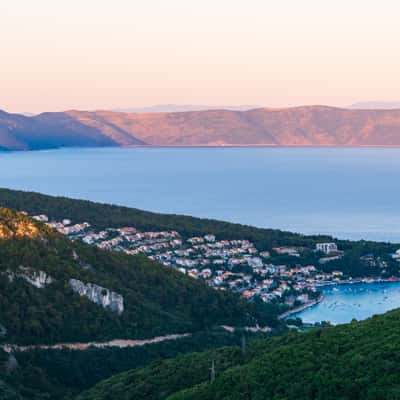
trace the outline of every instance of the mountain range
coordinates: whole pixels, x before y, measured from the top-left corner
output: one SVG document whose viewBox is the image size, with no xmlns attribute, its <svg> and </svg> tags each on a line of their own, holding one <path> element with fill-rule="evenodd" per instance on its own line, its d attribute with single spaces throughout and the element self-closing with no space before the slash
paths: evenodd
<svg viewBox="0 0 400 400">
<path fill-rule="evenodd" d="M 303 107 L 272 109 L 260 108 L 245 111 L 227 110 L 211 110 L 176 112 L 159 112 L 133 113 L 106 111 L 73 111 L 45 113 L 34 116 L 7 113 L 0 110 L 0 150 L 33 150 L 63 147 L 137 146 L 310 146 L 400 146 L 400 109 L 380 110 L 370 110 L 346 109 L 323 106 L 305 106 Z"/>
</svg>

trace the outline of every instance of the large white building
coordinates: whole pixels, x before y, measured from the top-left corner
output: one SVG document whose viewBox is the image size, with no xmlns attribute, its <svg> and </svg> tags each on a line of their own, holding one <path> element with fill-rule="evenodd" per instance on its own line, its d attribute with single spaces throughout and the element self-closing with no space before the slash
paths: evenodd
<svg viewBox="0 0 400 400">
<path fill-rule="evenodd" d="M 338 252 L 338 249 L 336 244 L 334 243 L 317 243 L 316 246 L 316 250 L 319 251 L 324 252 L 322 253 L 328 254 L 336 252 Z"/>
</svg>

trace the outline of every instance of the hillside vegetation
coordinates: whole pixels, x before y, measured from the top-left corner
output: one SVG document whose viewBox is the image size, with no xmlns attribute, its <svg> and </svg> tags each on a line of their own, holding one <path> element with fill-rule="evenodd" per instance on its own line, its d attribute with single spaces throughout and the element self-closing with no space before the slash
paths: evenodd
<svg viewBox="0 0 400 400">
<path fill-rule="evenodd" d="M 190 352 L 237 344 L 240 342 L 240 335 L 232 334 L 221 329 L 201 332 L 197 332 L 192 335 L 178 340 L 166 341 L 137 347 L 121 348 L 114 347 L 104 348 L 90 348 L 84 351 L 67 349 L 51 350 L 36 349 L 31 351 L 17 352 L 12 353 L 18 364 L 16 369 L 7 373 L 7 366 L 8 354 L 0 352 L 0 375 L 6 383 L 0 386 L 0 395 L 6 387 L 8 395 L 17 394 L 25 400 L 40 400 L 44 399 L 59 400 L 69 400 L 84 390 L 88 389 L 99 382 L 121 372 L 148 365 L 156 360 L 170 358 Z"/>
<path fill-rule="evenodd" d="M 155 359 L 174 356 L 180 353 L 235 343 L 238 338 L 222 329 L 221 325 L 245 326 L 257 323 L 273 325 L 278 324 L 275 311 L 266 305 L 246 302 L 233 293 L 217 291 L 171 268 L 162 266 L 141 255 L 133 256 L 118 252 L 102 250 L 78 241 L 74 242 L 45 225 L 30 218 L 22 213 L 5 208 L 0 209 L 0 398 L 6 400 L 20 400 L 67 399 L 101 380 L 121 371 L 143 365 Z M 61 350 L 43 350 L 34 346 L 39 344 L 102 342 L 117 339 L 154 338 L 172 333 L 190 333 L 191 335 L 179 340 L 125 349 L 112 348 L 81 351 Z M 73 290 L 71 279 L 97 290 L 96 296 L 82 295 Z M 124 305 L 119 312 L 109 307 L 107 301 L 100 302 L 112 293 Z M 10 358 L 1 348 L 8 349 L 11 344 L 14 354 Z M 20 351 L 18 345 L 33 346 L 29 351 Z"/>
<path fill-rule="evenodd" d="M 223 359 L 214 352 L 188 355 L 118 375 L 97 385 L 92 389 L 78 397 L 79 400 L 139 400 L 144 399 L 193 400 L 240 400 L 244 399 L 263 400 L 299 400 L 303 399 L 330 400 L 342 399 L 351 400 L 358 399 L 379 400 L 400 399 L 400 311 L 396 310 L 380 316 L 376 316 L 364 322 L 355 322 L 345 325 L 315 330 L 308 333 L 298 333 L 292 332 L 283 336 L 254 342 L 243 357 L 239 351 L 234 349 L 222 351 Z M 214 359 L 216 377 L 214 382 L 210 382 L 210 369 Z"/>
<path fill-rule="evenodd" d="M 176 230 L 185 238 L 213 233 L 219 240 L 228 239 L 247 239 L 254 243 L 258 250 L 266 250 L 271 251 L 274 246 L 303 246 L 310 249 L 314 249 L 317 242 L 335 241 L 340 249 L 347 252 L 342 259 L 320 266 L 327 271 L 340 270 L 346 274 L 355 277 L 364 277 L 376 274 L 376 269 L 365 264 L 359 257 L 368 254 L 373 254 L 384 259 L 388 263 L 387 276 L 398 275 L 399 264 L 387 256 L 400 248 L 398 244 L 372 242 L 363 240 L 359 241 L 340 240 L 324 235 L 305 235 L 273 229 L 268 229 L 214 220 L 197 218 L 188 216 L 155 213 L 126 207 L 45 195 L 39 193 L 0 189 L 0 205 L 21 211 L 26 211 L 31 215 L 43 213 L 56 220 L 67 218 L 71 219 L 74 223 L 88 222 L 94 227 L 99 229 L 128 226 L 132 226 L 142 231 Z M 315 255 L 309 251 L 305 256 L 294 261 L 304 265 L 315 263 Z M 288 260 L 276 260 L 285 264 Z"/>
<path fill-rule="evenodd" d="M 84 351 L 38 349 L 26 352 L 14 352 L 18 367 L 9 373 L 10 357 L 0 350 L 0 392 L 4 399 L 25 400 L 69 400 L 85 389 L 78 400 L 147 399 L 189 400 L 222 399 L 399 399 L 400 310 L 362 322 L 304 333 L 293 333 L 248 344 L 246 350 L 233 347 L 200 351 L 241 342 L 240 334 L 230 335 L 218 328 L 221 324 L 241 326 L 258 323 L 281 327 L 276 319 L 276 308 L 268 304 L 246 302 L 229 292 L 219 292 L 170 268 L 162 266 L 143 256 L 129 256 L 121 252 L 105 251 L 76 241 L 72 242 L 48 227 L 15 210 L 26 211 L 31 215 L 43 213 L 54 219 L 68 218 L 77 223 L 87 221 L 97 228 L 133 226 L 141 230 L 178 230 L 184 238 L 211 233 L 222 239 L 250 239 L 261 250 L 280 245 L 306 246 L 311 249 L 321 240 L 333 240 L 329 237 L 311 236 L 183 216 L 159 214 L 123 207 L 4 189 L 0 191 L 0 242 L 0 344 L 19 344 L 26 345 L 63 342 L 105 341 L 117 338 L 143 338 L 175 333 L 193 333 L 183 340 L 127 349 L 91 349 Z M 387 258 L 399 246 L 386 243 L 335 240 L 339 247 L 347 252 L 341 261 L 325 267 L 346 270 L 355 276 L 366 276 L 375 272 L 358 261 L 361 255 L 370 253 Z M 111 293 L 123 298 L 123 309 L 118 313 L 72 291 L 71 278 L 100 288 L 99 297 Z M 387 273 L 397 272 L 399 266 L 393 260 Z M 215 369 L 215 381 L 210 382 L 212 365 Z"/>
<path fill-rule="evenodd" d="M 175 270 L 161 266 L 143 256 L 129 256 L 122 253 L 106 251 L 69 240 L 21 214 L 2 209 L 0 213 L 0 230 L 7 231 L 7 237 L 0 240 L 0 323 L 6 333 L 0 338 L 3 342 L 25 344 L 103 340 L 119 338 L 136 338 L 151 337 L 173 333 L 192 332 L 223 324 L 233 325 L 254 324 L 257 319 L 262 323 L 271 318 L 267 310 L 256 307 L 240 299 L 232 293 L 215 291 L 199 281 L 194 280 Z M 115 292 L 123 297 L 124 309 L 120 314 L 94 303 L 84 296 L 80 296 L 72 290 L 70 279 L 98 285 L 102 288 Z M 18 234 L 26 229 L 27 235 Z M 10 227 L 19 235 L 14 236 Z"/>
</svg>

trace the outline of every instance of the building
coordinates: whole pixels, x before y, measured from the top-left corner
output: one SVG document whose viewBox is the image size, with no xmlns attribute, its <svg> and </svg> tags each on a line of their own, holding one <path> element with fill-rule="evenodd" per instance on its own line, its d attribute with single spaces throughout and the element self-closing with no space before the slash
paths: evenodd
<svg viewBox="0 0 400 400">
<path fill-rule="evenodd" d="M 48 222 L 49 219 L 46 215 L 42 214 L 40 215 L 36 215 L 31 218 L 33 219 L 40 222 Z"/>
<path fill-rule="evenodd" d="M 338 249 L 336 244 L 334 243 L 317 243 L 316 246 L 316 250 L 319 251 L 320 251 L 326 254 L 329 254 L 338 252 Z"/>
<path fill-rule="evenodd" d="M 400 261 L 400 249 L 398 249 L 393 255 L 392 253 L 392 258 Z"/>
<path fill-rule="evenodd" d="M 281 247 L 274 247 L 273 249 L 277 254 L 282 255 L 287 255 L 291 256 L 300 257 L 299 250 L 298 248 L 292 247 L 288 247 L 285 246 Z"/>
</svg>

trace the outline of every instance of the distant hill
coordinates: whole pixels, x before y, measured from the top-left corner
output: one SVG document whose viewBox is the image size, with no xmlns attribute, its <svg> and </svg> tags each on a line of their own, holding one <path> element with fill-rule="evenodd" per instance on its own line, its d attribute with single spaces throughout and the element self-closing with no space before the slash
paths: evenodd
<svg viewBox="0 0 400 400">
<path fill-rule="evenodd" d="M 77 121 L 64 113 L 47 113 L 30 117 L 18 114 L 10 114 L 0 110 L 0 147 L 6 150 L 36 150 L 62 147 L 85 146 L 110 146 L 115 145 L 114 141 L 95 129 L 87 126 Z"/>
<path fill-rule="evenodd" d="M 343 146 L 400 145 L 400 110 L 354 110 L 320 106 L 307 106 L 293 108 L 271 109 L 262 108 L 245 111 L 215 110 L 176 112 L 125 113 L 108 111 L 72 111 L 53 113 L 46 113 L 31 117 L 0 112 L 0 148 L 4 150 L 30 150 L 62 147 L 83 146 L 196 146 L 269 145 L 276 146 Z"/>
<path fill-rule="evenodd" d="M 355 103 L 349 106 L 350 109 L 364 109 L 368 110 L 379 109 L 400 109 L 400 102 L 385 102 L 371 101 L 369 102 L 363 102 Z"/>
<path fill-rule="evenodd" d="M 251 109 L 260 108 L 260 106 L 254 105 L 245 105 L 233 106 L 221 105 L 217 106 L 185 104 L 181 105 L 177 104 L 160 104 L 162 105 L 157 105 L 145 107 L 139 107 L 123 108 L 113 109 L 112 111 L 118 112 L 133 113 L 143 113 L 166 112 L 182 112 L 193 111 L 216 110 L 225 110 L 242 111 L 246 111 Z"/>
</svg>

